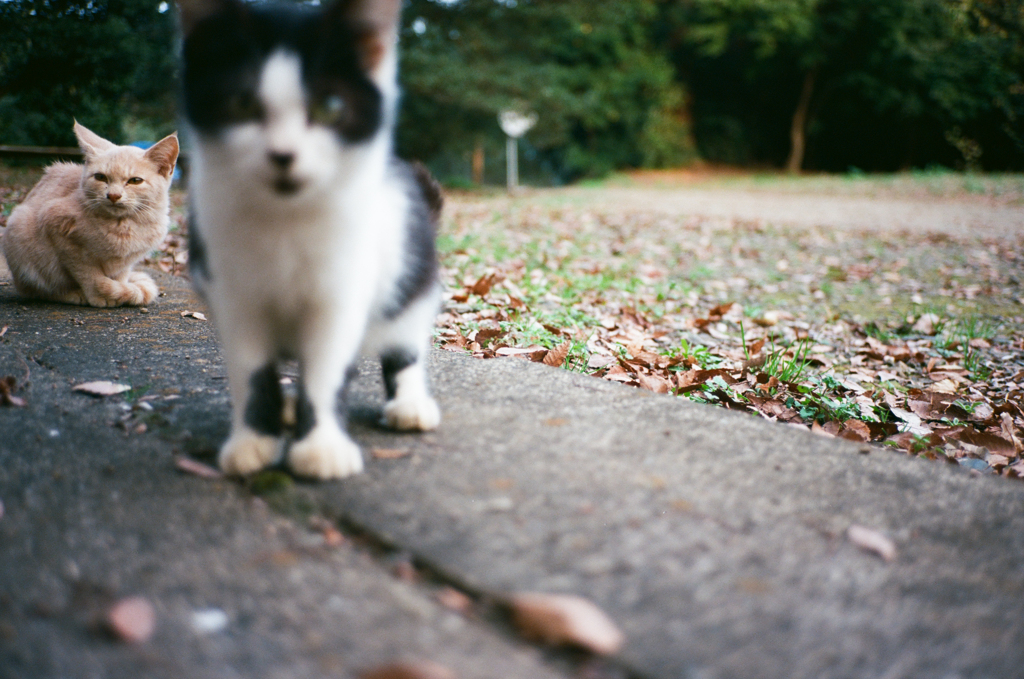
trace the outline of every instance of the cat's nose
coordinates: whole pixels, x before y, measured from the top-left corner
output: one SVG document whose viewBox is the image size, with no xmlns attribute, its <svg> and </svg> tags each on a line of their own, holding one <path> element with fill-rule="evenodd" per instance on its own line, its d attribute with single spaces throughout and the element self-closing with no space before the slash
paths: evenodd
<svg viewBox="0 0 1024 679">
<path fill-rule="evenodd" d="M 116 204 L 122 197 L 122 193 L 112 192 L 108 192 L 107 197 L 112 204 Z"/>
<path fill-rule="evenodd" d="M 287 170 L 292 164 L 295 158 L 295 154 L 291 152 L 270 151 L 268 154 L 269 159 L 272 164 L 281 170 Z"/>
</svg>

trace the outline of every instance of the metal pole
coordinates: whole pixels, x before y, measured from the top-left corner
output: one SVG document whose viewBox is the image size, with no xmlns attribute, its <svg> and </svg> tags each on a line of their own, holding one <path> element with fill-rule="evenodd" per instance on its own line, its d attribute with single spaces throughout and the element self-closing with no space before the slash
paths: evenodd
<svg viewBox="0 0 1024 679">
<path fill-rule="evenodd" d="M 506 145 L 507 173 L 507 189 L 509 193 L 514 193 L 518 186 L 518 169 L 517 146 L 517 139 L 508 135 Z"/>
</svg>

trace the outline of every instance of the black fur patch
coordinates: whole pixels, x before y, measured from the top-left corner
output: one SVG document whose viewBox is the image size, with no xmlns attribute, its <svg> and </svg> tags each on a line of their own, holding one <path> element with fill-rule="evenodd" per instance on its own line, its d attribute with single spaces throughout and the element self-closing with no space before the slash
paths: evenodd
<svg viewBox="0 0 1024 679">
<path fill-rule="evenodd" d="M 211 280 L 206 247 L 198 228 L 197 222 L 194 215 L 194 210 L 190 208 L 188 218 L 188 227 L 189 239 L 188 243 L 189 269 L 191 277 L 201 294 L 205 283 Z"/>
<path fill-rule="evenodd" d="M 417 362 L 418 356 L 412 352 L 402 349 L 398 349 L 383 353 L 380 359 L 387 397 L 389 401 L 395 397 L 397 390 L 396 375 L 404 369 Z"/>
<path fill-rule="evenodd" d="M 326 14 L 324 9 L 297 5 L 252 4 L 222 0 L 218 11 L 200 21 L 185 38 L 182 51 L 182 77 L 183 109 L 188 121 L 203 134 L 216 134 L 232 124 L 263 121 L 264 111 L 257 95 L 258 80 L 267 58 L 281 48 L 299 56 L 311 114 L 319 110 L 331 110 L 331 115 L 317 122 L 330 126 L 350 143 L 358 143 L 374 136 L 383 122 L 383 102 L 381 93 L 362 69 L 359 50 L 366 31 L 337 12 Z"/>
<path fill-rule="evenodd" d="M 316 416 L 314 410 L 302 385 L 300 382 L 298 393 L 298 397 L 296 405 L 296 422 L 294 435 L 296 440 L 300 440 L 306 437 L 316 425 Z"/>
<path fill-rule="evenodd" d="M 246 406 L 244 418 L 246 424 L 255 431 L 259 433 L 274 436 L 281 436 L 283 429 L 282 419 L 284 404 L 284 400 L 275 363 L 271 363 L 254 372 L 250 378 L 250 394 Z"/>
<path fill-rule="evenodd" d="M 404 184 L 410 200 L 410 208 L 406 225 L 405 270 L 397 285 L 397 294 L 385 310 L 385 317 L 389 319 L 395 318 L 411 303 L 433 287 L 437 279 L 436 233 L 443 200 L 440 188 L 426 169 L 418 163 L 412 164 L 394 159 L 392 169 Z"/>
<path fill-rule="evenodd" d="M 296 410 L 296 422 L 294 436 L 296 441 L 301 440 L 307 436 L 317 424 L 317 415 L 300 380 Z M 339 390 L 338 398 L 341 402 L 342 408 L 344 408 L 349 386 L 358 374 L 358 367 L 350 366 L 346 372 L 344 381 Z M 336 411 L 328 415 L 336 416 L 344 429 L 345 419 Z"/>
</svg>

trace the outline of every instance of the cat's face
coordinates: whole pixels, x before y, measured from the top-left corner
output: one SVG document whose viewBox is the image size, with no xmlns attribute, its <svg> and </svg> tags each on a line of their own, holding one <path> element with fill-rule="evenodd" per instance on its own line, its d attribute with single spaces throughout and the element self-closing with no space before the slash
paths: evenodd
<svg viewBox="0 0 1024 679">
<path fill-rule="evenodd" d="M 171 135 L 144 151 L 136 147 L 114 145 L 76 122 L 75 131 L 84 154 L 84 168 L 81 186 L 86 198 L 86 210 L 105 216 L 115 218 L 139 216 L 147 212 L 160 209 L 168 190 L 178 154 L 177 135 Z"/>
<path fill-rule="evenodd" d="M 215 157 L 217 168 L 284 199 L 332 186 L 335 179 L 359 162 L 360 150 L 379 137 L 386 124 L 388 91 L 386 61 L 394 61 L 389 35 L 397 21 L 398 0 L 339 0 L 325 9 L 243 4 L 235 0 L 183 0 L 181 7 L 185 40 L 183 48 L 183 75 L 185 114 L 198 135 L 203 154 Z"/>
</svg>

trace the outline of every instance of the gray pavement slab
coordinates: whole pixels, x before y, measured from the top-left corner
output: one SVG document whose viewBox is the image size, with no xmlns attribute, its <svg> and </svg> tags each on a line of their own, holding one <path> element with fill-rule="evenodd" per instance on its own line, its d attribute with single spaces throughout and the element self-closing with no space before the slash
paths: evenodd
<svg viewBox="0 0 1024 679">
<path fill-rule="evenodd" d="M 1024 677 L 1024 486 L 999 478 L 976 478 L 958 468 L 819 436 L 747 415 L 690 403 L 511 358 L 482 361 L 438 352 L 432 372 L 446 422 L 437 435 L 406 439 L 412 460 L 369 465 L 368 473 L 323 497 L 336 512 L 404 546 L 476 590 L 496 592 L 526 589 L 578 593 L 590 597 L 621 625 L 628 639 L 621 658 L 643 675 L 655 677 Z M 847 541 L 846 530 L 854 524 L 881 531 L 895 541 L 899 556 L 889 563 Z M 359 433 L 369 445 L 394 445 L 392 437 L 368 430 Z M 369 403 L 376 390 L 355 394 Z"/>
<path fill-rule="evenodd" d="M 487 601 L 516 590 L 577 593 L 592 599 L 617 621 L 628 639 L 618 661 L 635 677 L 786 677 L 1024 677 L 1024 486 L 837 440 L 716 408 L 702 406 L 514 359 L 484 361 L 438 351 L 432 357 L 432 380 L 446 420 L 438 431 L 422 435 L 395 434 L 376 427 L 382 392 L 376 368 L 366 364 L 351 396 L 354 435 L 365 447 L 407 451 L 397 460 L 368 457 L 366 474 L 335 483 L 288 485 L 288 502 L 359 528 Z M 147 313 L 20 304 L 0 285 L 0 326 L 10 326 L 0 345 L 0 372 L 19 375 L 23 356 L 32 372 L 27 409 L 0 408 L 0 496 L 7 509 L 0 526 L 0 654 L 27 665 L 53 654 L 46 673 L 10 676 L 63 676 L 62 668 L 94 667 L 86 676 L 136 664 L 157 676 L 162 663 L 178 662 L 205 676 L 317 676 L 318 667 L 344 673 L 386 657 L 412 653 L 445 662 L 463 676 L 555 676 L 560 671 L 498 629 L 460 619 L 434 605 L 426 592 L 395 582 L 358 550 L 323 551 L 301 525 L 275 515 L 234 483 L 202 481 L 173 472 L 173 453 L 210 454 L 228 430 L 226 385 L 209 324 L 179 316 L 181 310 L 198 308 L 178 281 L 162 280 L 170 294 Z M 89 630 L 89 599 L 140 592 L 155 601 L 163 624 L 145 650 L 111 645 Z M 116 378 L 154 397 L 151 412 L 124 411 L 121 397 L 101 401 L 69 392 L 71 382 Z M 853 523 L 880 531 L 895 540 L 899 555 L 890 563 L 849 543 L 845 532 Z M 199 637 L 189 627 L 190 614 L 208 606 L 231 611 L 228 633 Z"/>
<path fill-rule="evenodd" d="M 159 279 L 169 294 L 145 313 L 137 309 L 102 310 L 17 302 L 9 285 L 0 288 L 0 378 L 10 374 L 29 385 L 18 392 L 28 406 L 0 410 L 0 677 L 15 679 L 99 677 L 279 678 L 354 677 L 363 670 L 396 660 L 431 660 L 450 668 L 457 676 L 489 679 L 499 666 L 503 677 L 564 677 L 535 649 L 479 621 L 467 619 L 437 604 L 431 588 L 399 580 L 369 551 L 352 542 L 334 548 L 296 517 L 281 516 L 235 481 L 208 481 L 175 471 L 174 454 L 211 452 L 227 430 L 227 394 L 210 324 L 180 315 L 183 310 L 202 310 L 181 279 Z M 143 596 L 155 606 L 157 623 L 154 638 L 137 646 L 114 641 L 100 621 L 115 601 L 125 596 Z M 134 386 L 128 395 L 102 399 L 71 391 L 71 385 L 93 380 L 109 380 Z M 226 616 L 222 630 L 205 632 L 202 621 Z"/>
</svg>

